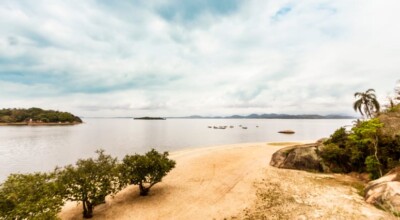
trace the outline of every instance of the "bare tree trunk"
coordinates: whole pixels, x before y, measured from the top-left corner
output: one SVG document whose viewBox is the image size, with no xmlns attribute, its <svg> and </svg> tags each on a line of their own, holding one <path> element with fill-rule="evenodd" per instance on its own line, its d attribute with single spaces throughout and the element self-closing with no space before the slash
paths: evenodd
<svg viewBox="0 0 400 220">
<path fill-rule="evenodd" d="M 147 188 L 141 183 L 139 183 L 140 195 L 141 196 L 147 196 L 149 191 L 149 188 Z"/>
<path fill-rule="evenodd" d="M 92 218 L 93 216 L 93 206 L 89 201 L 85 200 L 81 202 L 83 202 L 83 217 L 86 218 Z"/>
</svg>

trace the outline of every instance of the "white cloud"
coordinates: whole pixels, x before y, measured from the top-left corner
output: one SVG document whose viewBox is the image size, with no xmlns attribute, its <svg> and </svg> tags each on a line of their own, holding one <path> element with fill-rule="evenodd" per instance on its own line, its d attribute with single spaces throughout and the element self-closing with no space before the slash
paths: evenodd
<svg viewBox="0 0 400 220">
<path fill-rule="evenodd" d="M 386 1 L 328 1 L 270 1 L 254 0 L 242 2 L 237 7 L 226 10 L 205 8 L 201 10 L 174 3 L 170 1 L 122 3 L 108 4 L 96 1 L 55 2 L 39 1 L 7 1 L 0 3 L 0 91 L 1 107 L 28 107 L 33 106 L 63 109 L 85 116 L 110 116 L 155 115 L 171 116 L 196 114 L 219 115 L 258 113 L 340 113 L 353 114 L 351 107 L 354 92 L 375 88 L 379 97 L 383 100 L 399 78 L 400 30 L 398 26 L 400 3 L 394 0 Z M 159 7 L 174 4 L 173 9 L 181 14 L 170 19 L 160 14 Z M 196 16 L 185 19 L 183 10 L 195 10 Z"/>
</svg>

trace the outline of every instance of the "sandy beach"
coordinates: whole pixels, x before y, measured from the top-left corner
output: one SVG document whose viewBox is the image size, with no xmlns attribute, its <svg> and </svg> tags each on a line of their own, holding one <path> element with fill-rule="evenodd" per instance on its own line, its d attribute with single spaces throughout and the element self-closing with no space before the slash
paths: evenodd
<svg viewBox="0 0 400 220">
<path fill-rule="evenodd" d="M 308 143 L 303 141 L 294 143 L 254 143 L 230 145 L 192 149 L 173 152 L 170 157 L 177 161 L 177 166 L 164 178 L 163 182 L 154 186 L 147 197 L 139 197 L 137 186 L 130 186 L 120 192 L 113 198 L 109 197 L 105 204 L 95 207 L 93 219 L 241 219 L 245 218 L 256 219 L 395 219 L 391 215 L 367 204 L 352 185 L 354 180 L 344 175 L 318 174 L 301 171 L 279 169 L 268 166 L 273 153 L 280 148 L 300 143 Z M 81 219 L 82 208 L 74 203 L 67 203 L 59 215 L 63 219 Z"/>
</svg>

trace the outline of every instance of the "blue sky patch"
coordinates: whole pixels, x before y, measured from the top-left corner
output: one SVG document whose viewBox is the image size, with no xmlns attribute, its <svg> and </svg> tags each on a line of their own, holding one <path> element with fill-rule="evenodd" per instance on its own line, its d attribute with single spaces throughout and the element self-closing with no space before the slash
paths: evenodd
<svg viewBox="0 0 400 220">
<path fill-rule="evenodd" d="M 274 20 L 278 20 L 280 19 L 292 11 L 292 7 L 288 6 L 286 6 L 281 8 L 272 16 L 273 21 Z"/>
<path fill-rule="evenodd" d="M 190 1 L 182 0 L 173 1 L 162 6 L 158 8 L 158 12 L 162 17 L 168 21 L 191 22 L 195 20 L 199 17 L 204 13 L 209 13 L 217 16 L 222 15 L 226 15 L 233 12 L 239 8 L 241 2 L 238 0 L 194 0 Z"/>
</svg>

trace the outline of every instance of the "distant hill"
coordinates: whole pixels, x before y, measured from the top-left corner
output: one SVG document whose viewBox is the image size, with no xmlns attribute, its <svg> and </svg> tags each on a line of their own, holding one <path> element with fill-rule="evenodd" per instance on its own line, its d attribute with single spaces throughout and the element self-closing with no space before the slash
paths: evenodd
<svg viewBox="0 0 400 220">
<path fill-rule="evenodd" d="M 183 118 L 212 119 L 354 119 L 355 117 L 343 115 L 327 115 L 307 114 L 296 115 L 282 114 L 277 114 L 271 113 L 273 114 L 251 114 L 246 116 L 240 115 L 235 115 L 223 117 L 218 116 L 214 117 L 208 117 L 196 115 L 185 117 L 181 117 Z"/>
<path fill-rule="evenodd" d="M 134 118 L 134 120 L 166 120 L 166 118 L 158 117 L 138 117 Z"/>
<path fill-rule="evenodd" d="M 63 112 L 52 110 L 45 110 L 38 108 L 21 109 L 17 108 L 10 108 L 6 109 L 0 109 L 0 123 L 8 124 L 19 123 L 22 125 L 25 124 L 44 124 L 67 123 L 82 123 L 82 121 L 79 117 L 72 114 L 68 112 Z"/>
</svg>

